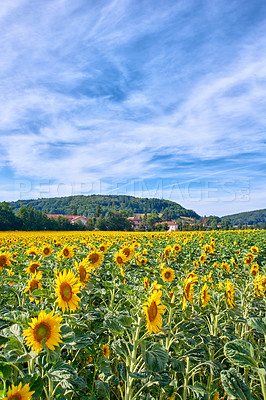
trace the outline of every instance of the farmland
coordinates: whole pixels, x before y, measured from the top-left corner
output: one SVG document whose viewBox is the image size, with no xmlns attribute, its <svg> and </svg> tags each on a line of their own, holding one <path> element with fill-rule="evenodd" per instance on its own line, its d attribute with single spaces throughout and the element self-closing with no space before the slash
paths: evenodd
<svg viewBox="0 0 266 400">
<path fill-rule="evenodd" d="M 154 233 L 88 232 L 0 232 L 0 398 L 25 400 L 34 399 L 120 399 L 124 400 L 147 399 L 255 399 L 266 399 L 266 357 L 265 353 L 266 333 L 266 305 L 265 301 L 266 281 L 266 232 L 262 230 Z"/>
</svg>

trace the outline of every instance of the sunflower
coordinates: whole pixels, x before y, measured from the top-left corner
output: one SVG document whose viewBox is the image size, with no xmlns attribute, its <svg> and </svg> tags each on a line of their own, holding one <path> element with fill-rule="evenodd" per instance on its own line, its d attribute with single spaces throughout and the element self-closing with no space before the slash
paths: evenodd
<svg viewBox="0 0 266 400">
<path fill-rule="evenodd" d="M 26 251 L 26 255 L 38 255 L 39 253 L 39 251 L 36 246 L 32 246 Z"/>
<path fill-rule="evenodd" d="M 225 283 L 226 293 L 227 301 L 230 306 L 230 308 L 233 308 L 235 304 L 234 303 L 234 288 L 233 284 L 229 281 L 226 281 Z"/>
<path fill-rule="evenodd" d="M 43 257 L 50 256 L 52 252 L 52 248 L 49 244 L 45 244 L 47 245 L 44 245 L 42 249 L 42 253 Z"/>
<path fill-rule="evenodd" d="M 146 329 L 148 330 L 149 334 L 152 334 L 152 332 L 156 333 L 160 332 L 162 325 L 162 314 L 164 314 L 166 308 L 167 307 L 161 304 L 161 300 L 162 292 L 160 291 L 154 291 L 151 295 L 148 300 L 143 307 L 146 317 Z"/>
<path fill-rule="evenodd" d="M 144 277 L 144 287 L 147 291 L 149 289 L 149 285 L 150 283 L 148 277 Z"/>
<path fill-rule="evenodd" d="M 12 267 L 12 265 L 10 261 L 11 255 L 9 253 L 5 252 L 0 254 L 0 270 L 1 272 L 4 266 Z"/>
<path fill-rule="evenodd" d="M 37 273 L 39 271 L 39 267 L 41 267 L 41 264 L 40 264 L 36 262 L 32 262 L 26 269 L 26 272 L 30 274 L 34 274 L 33 275 Z"/>
<path fill-rule="evenodd" d="M 200 256 L 199 261 L 202 265 L 205 261 L 206 259 L 206 254 L 204 253 Z"/>
<path fill-rule="evenodd" d="M 72 247 L 65 245 L 61 251 L 60 254 L 60 256 L 66 259 L 68 258 L 72 258 L 74 256 L 74 252 Z"/>
<path fill-rule="evenodd" d="M 102 348 L 102 353 L 105 358 L 108 358 L 110 354 L 109 346 L 105 344 L 104 344 Z"/>
<path fill-rule="evenodd" d="M 28 383 L 23 386 L 21 381 L 18 386 L 16 386 L 12 384 L 11 389 L 7 392 L 7 396 L 2 400 L 30 400 L 35 392 L 36 391 L 30 391 L 30 387 Z"/>
<path fill-rule="evenodd" d="M 104 254 L 107 252 L 107 246 L 105 244 L 101 244 L 98 249 L 98 251 Z"/>
<path fill-rule="evenodd" d="M 205 307 L 208 303 L 209 302 L 211 297 L 208 293 L 209 292 L 209 288 L 207 284 L 208 283 L 205 283 L 202 289 L 201 296 L 202 306 Z"/>
<path fill-rule="evenodd" d="M 172 282 L 174 280 L 175 276 L 174 271 L 173 269 L 168 267 L 169 268 L 163 268 L 163 270 L 161 272 L 161 276 L 163 280 L 163 281 L 168 282 Z"/>
<path fill-rule="evenodd" d="M 54 316 L 54 310 L 47 314 L 42 310 L 37 318 L 33 318 L 30 324 L 30 328 L 23 331 L 25 338 L 26 344 L 32 347 L 34 351 L 38 354 L 43 347 L 42 342 L 45 338 L 46 340 L 45 344 L 52 352 L 55 348 L 55 346 L 59 346 L 59 343 L 63 341 L 60 332 L 60 324 L 62 320 L 62 317 L 56 314 Z"/>
<path fill-rule="evenodd" d="M 169 258 L 171 255 L 173 249 L 171 249 L 173 248 L 169 245 L 168 244 L 164 250 L 164 257 Z"/>
<path fill-rule="evenodd" d="M 131 259 L 133 255 L 134 251 L 134 247 L 128 246 L 124 246 L 120 251 L 126 258 L 127 261 Z"/>
<path fill-rule="evenodd" d="M 61 309 L 65 312 L 65 309 L 70 310 L 70 312 L 75 311 L 79 306 L 80 299 L 76 294 L 81 292 L 79 290 L 80 284 L 76 282 L 78 280 L 75 276 L 73 272 L 65 270 L 58 274 L 56 281 L 56 286 L 55 290 L 57 297 L 56 301 Z"/>
<path fill-rule="evenodd" d="M 259 251 L 258 247 L 254 246 L 251 247 L 251 252 L 256 254 L 260 252 Z"/>
<path fill-rule="evenodd" d="M 228 273 L 230 272 L 230 266 L 227 262 L 223 262 L 222 261 L 221 266 L 223 269 L 224 270 Z"/>
<path fill-rule="evenodd" d="M 254 260 L 254 255 L 252 253 L 248 253 L 244 258 L 244 263 L 248 265 L 252 263 Z"/>
<path fill-rule="evenodd" d="M 185 279 L 184 281 L 183 292 L 182 300 L 183 304 L 183 310 L 187 309 L 186 308 L 187 301 L 189 301 L 191 303 L 193 302 L 194 286 L 195 283 L 198 279 L 198 275 L 194 273 L 194 271 L 190 273 L 189 273 Z"/>
<path fill-rule="evenodd" d="M 28 281 L 28 286 L 24 291 L 24 293 L 29 292 L 29 294 L 33 294 L 31 293 L 36 289 L 38 289 L 42 287 L 40 280 L 42 277 L 42 273 L 40 271 L 35 275 L 34 275 L 32 279 Z"/>
<path fill-rule="evenodd" d="M 256 262 L 256 264 L 253 264 L 250 270 L 250 272 L 253 276 L 257 276 L 256 275 L 259 271 L 259 266 Z"/>
<path fill-rule="evenodd" d="M 114 255 L 114 259 L 117 265 L 121 267 L 122 266 L 126 263 L 127 259 L 125 255 L 121 252 L 119 252 Z"/>
<path fill-rule="evenodd" d="M 152 283 L 153 291 L 156 291 L 162 289 L 162 285 L 157 283 L 157 280 Z"/>
<path fill-rule="evenodd" d="M 91 267 L 98 268 L 101 263 L 103 258 L 103 254 L 96 251 L 93 251 L 87 256 L 86 261 L 88 261 L 90 263 Z"/>
<path fill-rule="evenodd" d="M 177 243 L 173 245 L 173 250 L 177 253 L 179 253 L 182 249 L 181 245 Z"/>
<path fill-rule="evenodd" d="M 78 272 L 79 282 L 83 285 L 81 286 L 85 286 L 85 282 L 87 282 L 88 281 L 90 276 L 89 272 L 89 268 L 87 264 L 83 262 L 80 264 L 78 264 L 75 260 L 75 267 L 77 268 Z"/>
</svg>

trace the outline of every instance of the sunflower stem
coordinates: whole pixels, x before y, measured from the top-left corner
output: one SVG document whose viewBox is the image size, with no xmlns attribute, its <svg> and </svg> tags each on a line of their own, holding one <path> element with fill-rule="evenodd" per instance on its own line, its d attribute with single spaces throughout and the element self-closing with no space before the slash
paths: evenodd
<svg viewBox="0 0 266 400">
<path fill-rule="evenodd" d="M 167 351 L 169 350 L 170 346 L 170 340 L 172 331 L 171 329 L 171 325 L 174 309 L 172 306 L 170 309 L 168 321 L 169 330 L 168 337 L 167 336 L 165 347 Z M 174 293 L 171 299 L 171 304 L 174 304 L 175 299 L 175 295 Z"/>
</svg>

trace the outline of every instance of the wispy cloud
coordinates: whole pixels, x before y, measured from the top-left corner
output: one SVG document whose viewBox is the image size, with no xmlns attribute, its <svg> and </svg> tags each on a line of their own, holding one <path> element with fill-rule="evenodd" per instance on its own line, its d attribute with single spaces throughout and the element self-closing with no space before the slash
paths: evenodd
<svg viewBox="0 0 266 400">
<path fill-rule="evenodd" d="M 38 197 L 38 183 L 47 180 L 53 185 L 69 182 L 77 188 L 95 182 L 105 182 L 103 190 L 112 192 L 114 182 L 147 180 L 156 190 L 156 181 L 167 180 L 166 185 L 180 185 L 199 180 L 203 184 L 214 181 L 214 176 L 218 176 L 218 183 L 225 184 L 230 176 L 235 182 L 235 191 L 240 190 L 243 179 L 248 177 L 253 191 L 257 193 L 264 181 L 266 71 L 265 18 L 266 5 L 257 0 L 251 4 L 238 0 L 229 3 L 205 1 L 200 9 L 195 1 L 137 3 L 131 0 L 91 1 L 47 0 L 34 8 L 29 0 L 15 1 L 0 6 L 0 17 L 3 30 L 0 40 L 0 51 L 4 56 L 0 66 L 1 86 L 0 113 L 0 131 L 3 157 L 0 164 L 9 170 L 14 179 L 33 181 L 32 195 Z M 209 215 L 219 208 L 208 203 L 205 197 L 197 208 Z M 233 208 L 220 193 L 220 209 Z M 1 198 L 8 198 L 6 188 L 2 187 Z M 2 173 L 3 179 L 7 169 L 3 169 Z"/>
</svg>

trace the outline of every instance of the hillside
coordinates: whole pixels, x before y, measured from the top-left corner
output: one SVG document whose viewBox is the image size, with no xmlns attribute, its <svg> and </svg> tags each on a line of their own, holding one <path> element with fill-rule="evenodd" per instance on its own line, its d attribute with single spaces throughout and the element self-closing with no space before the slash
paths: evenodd
<svg viewBox="0 0 266 400">
<path fill-rule="evenodd" d="M 45 198 L 34 200 L 20 200 L 10 203 L 16 212 L 20 207 L 32 205 L 34 209 L 46 212 L 52 214 L 57 214 L 70 215 L 75 208 L 77 215 L 83 215 L 87 217 L 93 217 L 98 205 L 101 206 L 102 215 L 105 215 L 108 210 L 123 211 L 129 216 L 131 216 L 136 213 L 141 214 L 155 212 L 160 214 L 167 219 L 175 219 L 181 216 L 199 219 L 200 217 L 197 213 L 192 210 L 189 210 L 176 203 L 171 201 L 152 198 L 139 198 L 131 196 L 121 195 L 92 195 L 88 196 L 79 195 L 75 196 L 52 198 Z"/>
<path fill-rule="evenodd" d="M 266 223 L 266 209 L 259 209 L 261 210 L 256 210 L 247 212 L 243 212 L 235 214 L 224 216 L 223 215 L 222 219 L 230 219 L 232 225 L 237 225 L 240 221 L 241 225 L 245 224 L 250 225 L 254 225 L 260 223 Z"/>
</svg>

